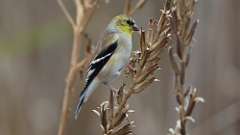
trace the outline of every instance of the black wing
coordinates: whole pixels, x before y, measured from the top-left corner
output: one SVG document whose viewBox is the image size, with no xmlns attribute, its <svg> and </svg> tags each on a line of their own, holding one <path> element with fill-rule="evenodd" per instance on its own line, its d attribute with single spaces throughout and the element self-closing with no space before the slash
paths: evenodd
<svg viewBox="0 0 240 135">
<path fill-rule="evenodd" d="M 90 64 L 88 71 L 88 75 L 87 75 L 85 88 L 87 88 L 95 77 L 96 77 L 101 70 L 111 57 L 116 49 L 118 44 L 118 40 L 115 41 L 115 42 L 110 45 L 106 48 L 101 51 Z"/>
</svg>

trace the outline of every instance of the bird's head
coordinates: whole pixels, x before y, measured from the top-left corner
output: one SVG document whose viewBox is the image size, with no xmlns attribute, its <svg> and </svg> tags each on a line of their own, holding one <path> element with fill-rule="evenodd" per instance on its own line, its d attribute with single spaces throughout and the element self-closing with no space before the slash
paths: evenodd
<svg viewBox="0 0 240 135">
<path fill-rule="evenodd" d="M 134 19 L 128 16 L 124 15 L 119 15 L 115 17 L 114 17 L 109 26 L 110 27 L 120 32 L 127 33 L 125 34 L 132 35 L 133 32 L 135 31 L 139 31 L 139 29 L 134 20 Z"/>
</svg>

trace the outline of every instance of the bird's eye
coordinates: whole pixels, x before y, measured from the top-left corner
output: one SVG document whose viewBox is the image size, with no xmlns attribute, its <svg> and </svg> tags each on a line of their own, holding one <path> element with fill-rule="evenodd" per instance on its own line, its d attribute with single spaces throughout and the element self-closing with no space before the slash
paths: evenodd
<svg viewBox="0 0 240 135">
<path fill-rule="evenodd" d="M 131 26 L 135 25 L 134 24 L 134 22 L 130 20 L 127 20 L 126 23 Z"/>
</svg>

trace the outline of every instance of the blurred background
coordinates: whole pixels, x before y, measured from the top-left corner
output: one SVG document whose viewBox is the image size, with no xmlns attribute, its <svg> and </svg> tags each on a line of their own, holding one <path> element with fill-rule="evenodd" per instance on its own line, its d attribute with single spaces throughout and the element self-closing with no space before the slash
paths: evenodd
<svg viewBox="0 0 240 135">
<path fill-rule="evenodd" d="M 72 44 L 72 30 L 70 26 L 55 0 L 0 0 L 0 135 L 56 135 L 58 127 L 66 75 L 67 74 Z M 189 126 L 190 133 L 196 135 L 240 135 L 240 66 L 240 0 L 200 0 L 196 10 L 196 17 L 200 19 L 200 23 L 197 29 L 193 43 L 193 48 L 190 66 L 187 75 L 187 84 L 192 85 L 198 88 L 199 94 L 205 98 L 206 103 L 197 106 L 193 114 L 197 121 Z M 162 70 L 159 74 L 160 82 L 151 86 L 144 92 L 135 97 L 131 98 L 131 108 L 137 111 L 130 118 L 136 121 L 135 133 L 139 135 L 147 134 L 152 135 L 160 134 L 165 135 L 170 127 L 175 127 L 176 115 L 175 108 L 176 104 L 173 87 L 173 75 L 170 67 L 168 58 L 164 55 L 161 64 Z M 109 93 L 101 85 L 100 88 L 90 99 L 82 111 L 79 119 L 76 122 L 72 117 L 68 125 L 67 130 L 68 135 L 86 135 L 91 134 L 100 135 L 102 134 L 97 117 L 90 110 L 96 108 L 102 101 L 106 100 Z M 96 43 L 105 27 L 112 17 L 123 12 L 123 1 L 110 0 L 109 4 L 100 4 L 92 19 L 87 31 L 94 43 Z M 143 26 L 150 17 L 158 17 L 160 8 L 162 7 L 162 0 L 149 0 L 142 10 L 137 11 L 134 17 L 140 26 Z M 68 6 L 74 14 L 74 5 L 69 1 L 65 0 Z"/>
</svg>

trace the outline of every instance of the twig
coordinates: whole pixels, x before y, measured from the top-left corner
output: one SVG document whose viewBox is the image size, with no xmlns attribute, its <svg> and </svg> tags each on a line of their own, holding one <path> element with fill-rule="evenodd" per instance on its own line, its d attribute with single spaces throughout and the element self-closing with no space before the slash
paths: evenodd
<svg viewBox="0 0 240 135">
<path fill-rule="evenodd" d="M 142 8 L 148 0 L 139 0 L 134 6 L 133 8 L 132 4 L 132 0 L 125 0 L 124 9 L 123 13 L 129 16 L 132 16 L 137 10 Z"/>
<path fill-rule="evenodd" d="M 129 15 L 133 15 L 135 11 L 142 8 L 147 1 L 148 0 L 139 0 L 137 4 L 132 8 L 133 9 L 129 11 Z"/>
<path fill-rule="evenodd" d="M 123 13 L 127 15 L 129 15 L 129 14 L 131 7 L 131 0 L 125 0 L 124 6 L 124 10 Z"/>
<path fill-rule="evenodd" d="M 64 135 L 66 125 L 69 114 L 70 106 L 70 100 L 73 99 L 73 94 L 74 96 L 76 82 L 78 73 L 82 70 L 88 61 L 91 56 L 92 55 L 88 53 L 92 51 L 90 51 L 84 54 L 89 54 L 86 56 L 80 61 L 79 62 L 80 56 L 80 54 L 81 42 L 84 37 L 84 32 L 86 28 L 87 24 L 88 24 L 97 4 L 97 0 L 87 1 L 79 0 L 75 0 L 76 10 L 76 22 L 73 20 L 70 14 L 61 0 L 58 0 L 59 5 L 63 11 L 66 17 L 72 26 L 73 30 L 73 43 L 72 54 L 70 63 L 70 67 L 66 80 L 66 86 L 64 91 L 64 95 L 62 107 L 62 113 L 61 113 L 59 126 L 58 135 Z"/>
<path fill-rule="evenodd" d="M 57 0 L 58 3 L 63 12 L 70 24 L 74 27 L 76 26 L 76 25 L 72 17 L 69 12 L 65 6 L 65 5 L 62 0 Z"/>
</svg>

